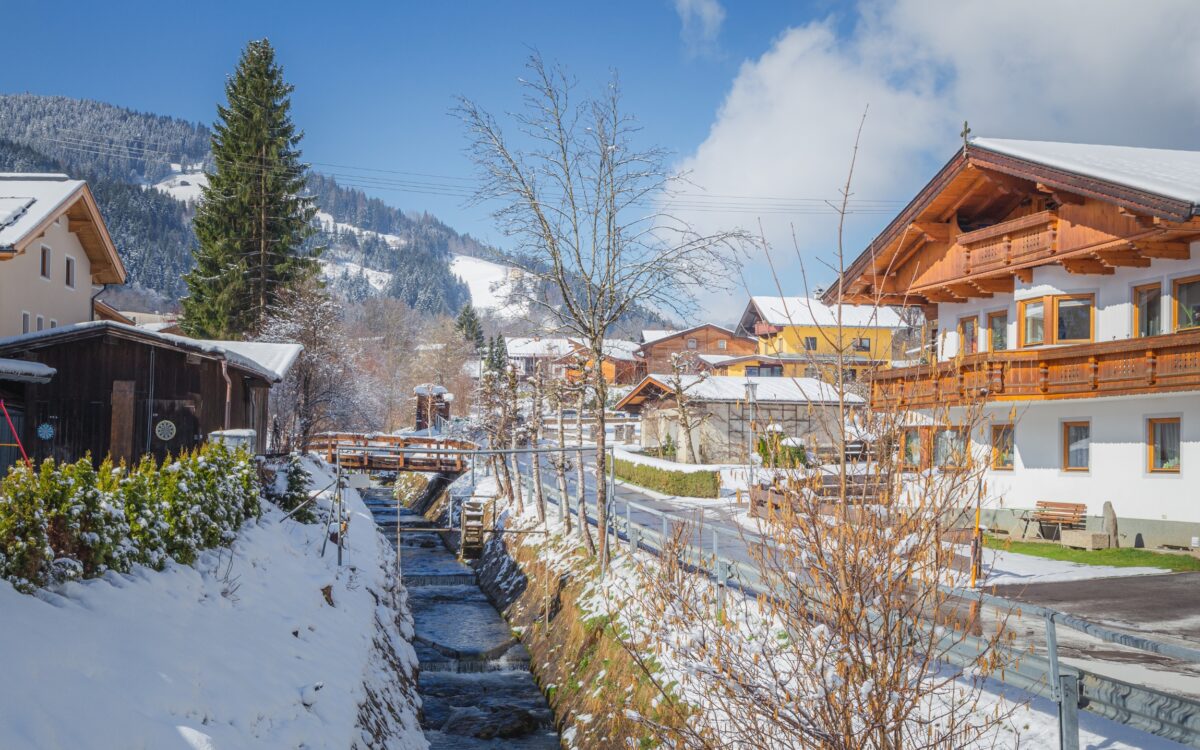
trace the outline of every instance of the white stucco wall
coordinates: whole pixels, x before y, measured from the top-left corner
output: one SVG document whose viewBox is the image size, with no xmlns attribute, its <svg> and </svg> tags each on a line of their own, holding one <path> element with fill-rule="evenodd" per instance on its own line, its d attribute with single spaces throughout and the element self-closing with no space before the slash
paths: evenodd
<svg viewBox="0 0 1200 750">
<path fill-rule="evenodd" d="M 30 313 L 30 330 L 36 330 L 37 315 L 43 316 L 44 327 L 49 328 L 52 319 L 60 326 L 91 320 L 92 290 L 90 262 L 76 235 L 70 232 L 68 219 L 64 216 L 57 223 L 50 226 L 43 237 L 31 243 L 25 252 L 0 263 L 0 337 L 14 336 L 22 333 L 22 312 Z M 40 276 L 41 248 L 44 244 L 51 249 L 50 279 Z M 75 261 L 75 285 L 73 289 L 66 285 L 65 257 L 72 257 Z"/>
<path fill-rule="evenodd" d="M 1086 503 L 1090 515 L 1101 515 L 1105 501 L 1111 501 L 1118 517 L 1200 523 L 1200 394 L 1165 394 L 1149 396 L 1062 400 L 1041 402 L 992 404 L 985 408 L 992 424 L 1008 423 L 1014 415 L 1014 470 L 988 470 L 985 475 L 989 508 L 1033 508 L 1037 500 Z M 1181 421 L 1181 463 L 1179 473 L 1152 473 L 1147 468 L 1147 419 L 1154 417 L 1179 417 Z M 1091 421 L 1090 468 L 1085 472 L 1062 470 L 1062 423 L 1066 421 Z M 982 426 L 972 437 L 972 446 L 980 460 L 990 464 L 991 424 Z M 929 413 L 914 413 L 913 424 L 931 424 Z M 962 419 L 952 409 L 948 420 Z"/>
<path fill-rule="evenodd" d="M 1118 267 L 1113 275 L 1071 274 L 1057 264 L 1033 268 L 1032 283 L 1026 284 L 1017 279 L 1013 294 L 996 294 L 993 298 L 972 300 L 962 303 L 939 303 L 938 308 L 939 340 L 939 359 L 953 359 L 961 349 L 957 330 L 959 319 L 973 315 L 978 316 L 978 351 L 987 351 L 987 313 L 1004 310 L 1008 312 L 1008 340 L 1010 349 L 1017 347 L 1017 302 L 1046 295 L 1094 293 L 1096 305 L 1095 342 L 1130 338 L 1132 333 L 1132 296 L 1134 287 L 1157 282 L 1162 283 L 1163 295 L 1164 325 L 1170 326 L 1170 311 L 1173 305 L 1172 279 L 1200 274 L 1200 242 L 1192 242 L 1192 259 L 1186 260 L 1155 259 L 1149 268 Z"/>
</svg>

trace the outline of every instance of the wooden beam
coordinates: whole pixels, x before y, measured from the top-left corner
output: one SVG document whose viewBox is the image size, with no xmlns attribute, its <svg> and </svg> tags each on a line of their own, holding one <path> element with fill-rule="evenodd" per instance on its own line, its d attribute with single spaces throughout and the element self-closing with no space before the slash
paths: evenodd
<svg viewBox="0 0 1200 750">
<path fill-rule="evenodd" d="M 1103 250 L 1093 253 L 1095 257 L 1106 265 L 1116 267 L 1139 267 L 1143 268 L 1151 266 L 1151 260 L 1135 251 L 1129 250 Z"/>
<path fill-rule="evenodd" d="M 1129 217 L 1135 220 L 1141 226 L 1147 228 L 1152 228 L 1158 223 L 1158 219 L 1155 217 L 1134 212 L 1122 206 L 1117 206 L 1118 213 Z"/>
<path fill-rule="evenodd" d="M 938 242 L 949 242 L 953 237 L 952 226 L 948 223 L 915 221 L 910 224 L 912 229 L 923 234 L 929 241 Z"/>
<path fill-rule="evenodd" d="M 1020 269 L 1016 269 L 1013 273 L 1013 278 L 1027 284 L 1032 283 L 1033 276 L 1033 272 L 1032 268 L 1022 268 Z"/>
<path fill-rule="evenodd" d="M 977 286 L 970 282 L 955 283 L 948 284 L 947 288 L 951 293 L 967 299 L 974 297 L 985 298 L 992 298 L 992 293 L 980 290 Z"/>
<path fill-rule="evenodd" d="M 1063 267 L 1068 273 L 1077 274 L 1087 274 L 1110 275 L 1115 273 L 1115 269 L 1093 258 L 1064 258 L 1059 261 Z"/>
<path fill-rule="evenodd" d="M 943 288 L 923 290 L 921 292 L 926 298 L 932 302 L 953 302 L 955 303 L 968 301 L 965 298 L 957 295 L 948 288 Z"/>
<path fill-rule="evenodd" d="M 1131 243 L 1134 248 L 1142 255 L 1149 258 L 1173 259 L 1186 260 L 1190 259 L 1190 244 L 1186 242 L 1178 242 L 1165 241 L 1161 242 L 1143 242 Z"/>
<path fill-rule="evenodd" d="M 986 292 L 1001 293 L 1013 293 L 1015 287 L 1014 278 L 1011 276 L 1002 276 L 1000 277 L 994 277 L 974 279 L 972 283 L 981 290 Z"/>
<path fill-rule="evenodd" d="M 1082 205 L 1085 201 L 1084 197 L 1076 194 L 1062 191 L 1048 186 L 1042 183 L 1036 183 L 1037 190 L 1043 193 L 1049 194 L 1054 200 L 1060 204 L 1065 204 Z"/>
</svg>

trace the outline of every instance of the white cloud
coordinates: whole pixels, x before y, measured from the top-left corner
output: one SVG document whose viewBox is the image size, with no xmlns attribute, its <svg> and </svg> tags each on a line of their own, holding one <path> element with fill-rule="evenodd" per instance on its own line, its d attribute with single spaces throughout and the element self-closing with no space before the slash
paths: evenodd
<svg viewBox="0 0 1200 750">
<path fill-rule="evenodd" d="M 968 119 L 975 135 L 1200 149 L 1200 42 L 1200 19 L 1191 0 L 1160 0 L 1150 3 L 1014 0 L 1002 4 L 948 0 L 899 0 L 860 3 L 858 21 L 848 36 L 838 36 L 831 22 L 820 22 L 786 30 L 761 58 L 743 63 L 705 141 L 679 165 L 709 195 L 778 196 L 789 198 L 834 197 L 845 180 L 858 120 L 869 104 L 853 187 L 856 198 L 906 201 L 956 149 L 962 121 Z M 827 282 L 833 276 L 818 260 L 829 260 L 836 245 L 836 220 L 834 216 L 763 211 L 761 218 L 787 293 L 802 291 L 790 234 L 793 225 L 812 283 Z M 885 214 L 854 216 L 848 226 L 847 263 L 900 207 L 890 203 Z M 705 212 L 689 216 L 701 227 L 737 224 L 757 229 L 758 212 Z M 746 270 L 752 292 L 775 291 L 762 258 Z M 736 314 L 743 297 L 713 311 L 722 319 Z"/>
<path fill-rule="evenodd" d="M 674 5 L 682 25 L 681 36 L 689 53 L 693 55 L 707 54 L 715 51 L 717 38 L 725 18 L 725 10 L 717 0 L 675 0 Z"/>
</svg>

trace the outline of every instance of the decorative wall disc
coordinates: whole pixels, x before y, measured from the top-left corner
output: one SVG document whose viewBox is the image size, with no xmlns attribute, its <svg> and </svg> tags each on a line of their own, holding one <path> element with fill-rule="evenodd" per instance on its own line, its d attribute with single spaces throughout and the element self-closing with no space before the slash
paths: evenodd
<svg viewBox="0 0 1200 750">
<path fill-rule="evenodd" d="M 53 425 L 47 422 L 45 422 L 37 426 L 36 432 L 38 437 L 43 440 L 51 440 L 55 434 L 55 429 Z"/>
<path fill-rule="evenodd" d="M 157 423 L 154 430 L 156 436 L 164 442 L 172 440 L 177 435 L 177 429 L 174 423 L 170 420 L 164 419 Z"/>
</svg>

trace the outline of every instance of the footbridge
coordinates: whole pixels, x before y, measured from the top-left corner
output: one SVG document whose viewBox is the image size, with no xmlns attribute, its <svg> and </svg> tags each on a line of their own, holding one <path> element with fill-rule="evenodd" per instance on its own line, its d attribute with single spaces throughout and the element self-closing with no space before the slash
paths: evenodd
<svg viewBox="0 0 1200 750">
<path fill-rule="evenodd" d="M 473 441 L 435 437 L 339 432 L 318 434 L 309 446 L 311 450 L 323 455 L 329 463 L 346 470 L 363 471 L 405 471 L 458 474 L 469 469 L 468 457 L 480 449 Z"/>
</svg>

